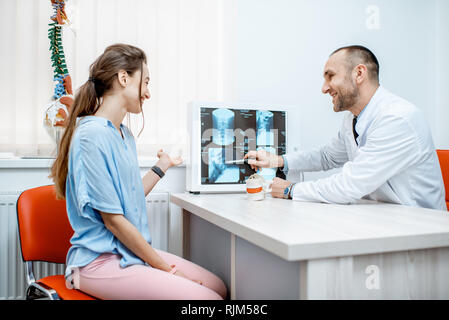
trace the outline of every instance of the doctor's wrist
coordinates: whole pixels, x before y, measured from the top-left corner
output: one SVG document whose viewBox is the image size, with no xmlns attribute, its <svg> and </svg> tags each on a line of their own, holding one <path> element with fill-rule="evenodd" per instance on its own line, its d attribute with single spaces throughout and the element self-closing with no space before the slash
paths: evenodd
<svg viewBox="0 0 449 320">
<path fill-rule="evenodd" d="M 293 188 L 295 187 L 296 183 L 292 183 L 290 187 L 290 189 L 288 193 L 288 199 L 293 199 Z"/>
</svg>

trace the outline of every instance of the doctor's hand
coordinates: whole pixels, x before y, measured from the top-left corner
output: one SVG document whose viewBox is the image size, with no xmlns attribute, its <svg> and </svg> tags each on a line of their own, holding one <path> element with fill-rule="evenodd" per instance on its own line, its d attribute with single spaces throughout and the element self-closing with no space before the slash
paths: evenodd
<svg viewBox="0 0 449 320">
<path fill-rule="evenodd" d="M 262 149 L 257 151 L 249 151 L 244 157 L 244 159 L 249 159 L 248 162 L 252 169 L 259 171 L 260 168 L 275 168 L 284 166 L 284 162 L 282 156 L 278 156 L 270 153 Z"/>
<path fill-rule="evenodd" d="M 288 187 L 291 183 L 292 182 L 276 177 L 273 180 L 271 187 L 272 189 L 271 195 L 275 198 L 283 198 L 284 194 L 284 189 Z"/>
<path fill-rule="evenodd" d="M 157 152 L 157 156 L 159 159 L 157 163 L 155 164 L 159 167 L 160 167 L 163 172 L 166 172 L 170 167 L 175 166 L 182 164 L 183 160 L 180 156 L 176 157 L 171 157 L 161 149 Z"/>
</svg>

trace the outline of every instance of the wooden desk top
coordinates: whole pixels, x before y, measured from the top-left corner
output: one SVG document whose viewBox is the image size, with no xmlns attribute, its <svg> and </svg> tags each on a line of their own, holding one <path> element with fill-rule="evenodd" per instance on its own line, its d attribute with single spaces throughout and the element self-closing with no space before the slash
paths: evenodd
<svg viewBox="0 0 449 320">
<path fill-rule="evenodd" d="M 337 205 L 291 201 L 269 197 L 261 201 L 251 201 L 246 199 L 246 194 L 208 194 L 194 195 L 187 193 L 171 194 L 171 202 L 199 217 L 284 259 L 291 261 L 323 258 L 422 249 L 449 246 L 449 212 L 367 201 L 351 205 Z"/>
</svg>

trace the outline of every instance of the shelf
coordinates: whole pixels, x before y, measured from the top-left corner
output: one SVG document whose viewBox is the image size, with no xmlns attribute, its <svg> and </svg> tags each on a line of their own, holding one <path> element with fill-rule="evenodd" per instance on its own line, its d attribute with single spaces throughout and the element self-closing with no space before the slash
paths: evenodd
<svg viewBox="0 0 449 320">
<path fill-rule="evenodd" d="M 33 168 L 50 168 L 55 158 L 13 158 L 11 159 L 0 159 L 0 169 Z M 153 158 L 145 157 L 141 157 L 139 160 L 139 166 L 142 168 L 147 168 L 151 167 L 157 163 L 158 159 L 154 157 Z M 183 164 L 178 167 L 185 167 L 185 164 Z"/>
</svg>

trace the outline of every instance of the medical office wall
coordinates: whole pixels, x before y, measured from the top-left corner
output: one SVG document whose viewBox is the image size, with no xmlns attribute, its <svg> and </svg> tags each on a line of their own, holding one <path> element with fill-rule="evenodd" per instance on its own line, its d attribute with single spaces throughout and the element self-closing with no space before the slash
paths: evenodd
<svg viewBox="0 0 449 320">
<path fill-rule="evenodd" d="M 250 101 L 272 101 L 296 106 L 290 112 L 289 132 L 289 150 L 315 147 L 325 143 L 335 136 L 340 125 L 343 113 L 333 113 L 330 96 L 321 94 L 324 65 L 330 53 L 343 45 L 360 44 L 371 49 L 379 59 L 381 84 L 392 92 L 410 101 L 422 109 L 431 127 L 436 148 L 449 148 L 449 93 L 448 64 L 449 50 L 449 0 L 314 0 L 242 0 L 236 2 L 238 15 L 234 79 L 231 95 L 237 100 Z M 306 174 L 306 179 L 320 177 L 329 173 Z M 297 117 L 297 123 L 293 122 L 292 117 Z"/>
</svg>

